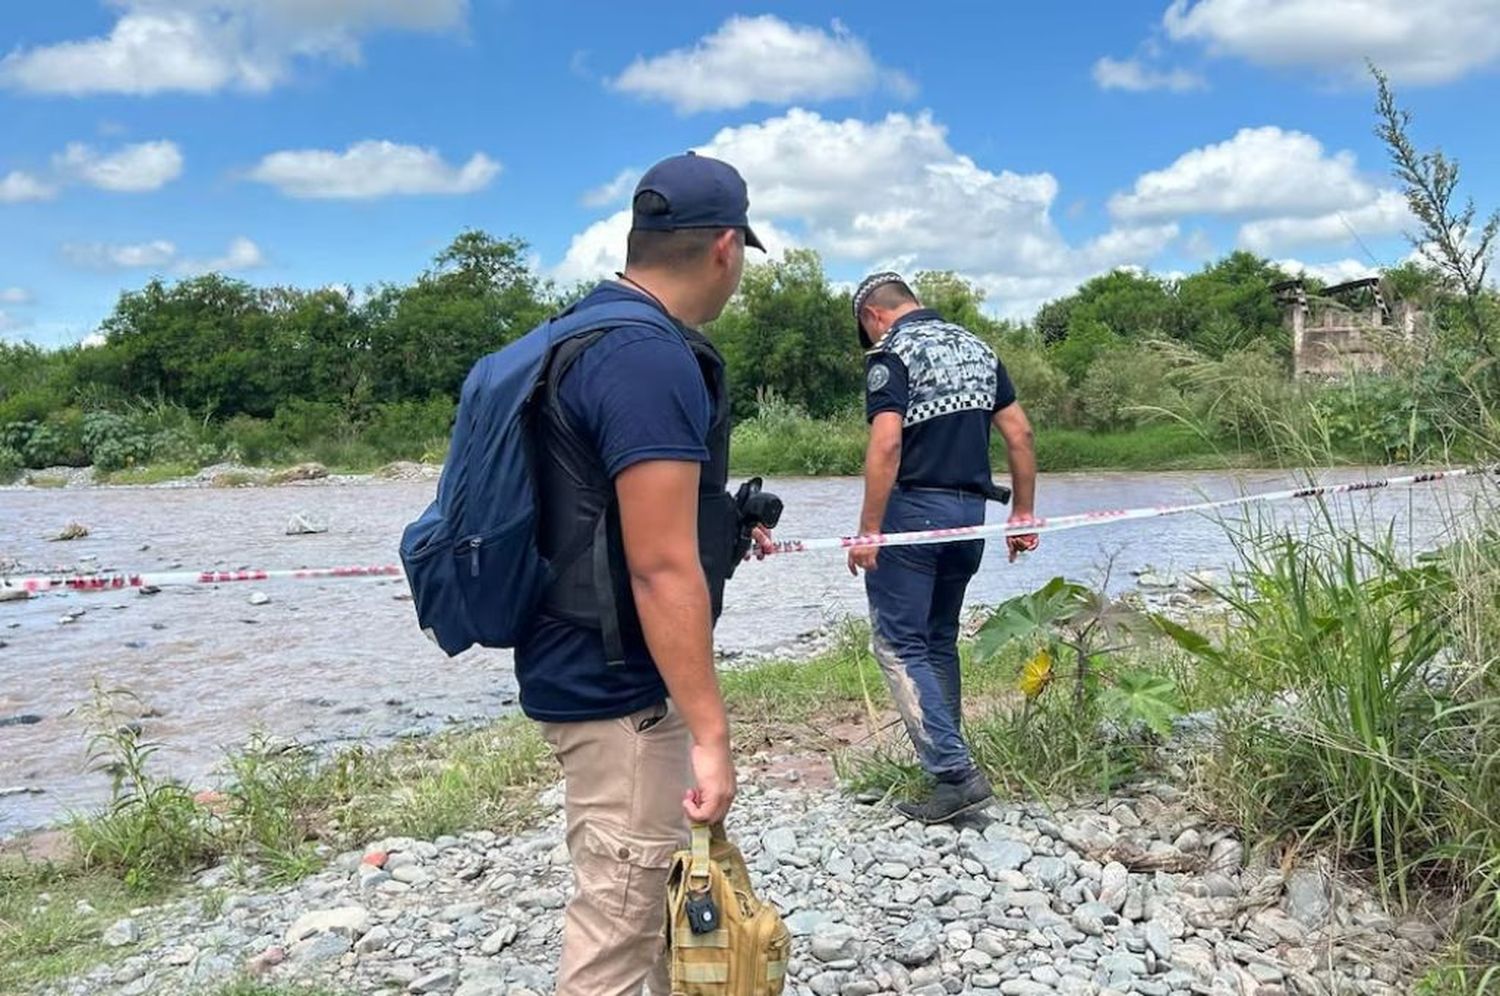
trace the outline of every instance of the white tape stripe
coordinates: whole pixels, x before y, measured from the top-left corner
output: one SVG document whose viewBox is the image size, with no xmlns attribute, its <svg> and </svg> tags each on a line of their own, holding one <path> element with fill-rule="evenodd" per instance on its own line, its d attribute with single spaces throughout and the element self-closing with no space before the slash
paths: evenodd
<svg viewBox="0 0 1500 996">
<path fill-rule="evenodd" d="M 802 540 L 778 540 L 771 553 L 780 554 L 873 547 L 916 545 L 959 542 L 981 538 L 1045 533 L 1103 525 L 1120 521 L 1142 520 L 1275 501 L 1321 497 L 1400 486 L 1409 486 L 1453 478 L 1500 473 L 1500 468 L 1460 468 L 1384 479 L 1265 492 L 1223 500 L 1089 512 L 1038 520 L 1026 525 L 988 525 L 910 532 Z"/>
<path fill-rule="evenodd" d="M 771 555 L 872 547 L 903 546 L 960 542 L 989 537 L 1038 534 L 1221 509 L 1260 503 L 1312 498 L 1436 482 L 1445 479 L 1500 474 L 1500 467 L 1492 468 L 1461 468 L 1383 479 L 1266 492 L 1212 501 L 1089 512 L 1038 520 L 1026 525 L 991 525 L 898 533 L 775 541 Z M 108 574 L 0 578 L 0 588 L 20 588 L 34 593 L 54 590 L 99 591 L 133 588 L 295 580 L 338 580 L 356 578 L 405 576 L 400 564 L 282 570 L 261 570 Z"/>
</svg>

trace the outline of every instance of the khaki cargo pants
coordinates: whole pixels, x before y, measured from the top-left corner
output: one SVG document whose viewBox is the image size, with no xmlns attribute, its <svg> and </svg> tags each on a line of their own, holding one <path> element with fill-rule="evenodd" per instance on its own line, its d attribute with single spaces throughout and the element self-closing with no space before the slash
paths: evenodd
<svg viewBox="0 0 1500 996">
<path fill-rule="evenodd" d="M 690 741 L 684 721 L 667 701 L 628 716 L 613 720 L 542 724 L 542 731 L 562 765 L 565 781 L 566 840 L 574 869 L 575 891 L 565 913 L 563 947 L 556 991 L 559 996 L 638 996 L 644 981 L 651 996 L 665 996 L 670 990 L 662 934 L 667 874 L 673 852 L 686 845 L 689 834 L 681 800 L 691 786 Z"/>
</svg>

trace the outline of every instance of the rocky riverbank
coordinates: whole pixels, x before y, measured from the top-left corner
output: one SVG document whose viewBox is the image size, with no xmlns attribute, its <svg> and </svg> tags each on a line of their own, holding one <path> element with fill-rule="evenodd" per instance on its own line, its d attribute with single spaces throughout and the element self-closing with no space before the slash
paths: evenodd
<svg viewBox="0 0 1500 996">
<path fill-rule="evenodd" d="M 1250 853 L 1236 837 L 1195 815 L 1171 785 L 1145 784 L 1132 794 L 1055 812 L 1033 805 L 998 802 L 981 822 L 958 830 L 912 824 L 882 804 L 863 804 L 785 773 L 744 784 L 729 830 L 745 852 L 759 891 L 782 909 L 796 938 L 788 992 L 821 996 L 874 996 L 879 993 L 1138 994 L 1145 996 L 1402 993 L 1439 941 L 1430 923 L 1392 918 L 1354 883 L 1333 879 L 1316 861 Z M 103 933 L 111 963 L 39 991 L 54 996 L 204 993 L 243 973 L 271 983 L 319 983 L 338 992 L 494 996 L 551 992 L 564 904 L 572 888 L 556 788 L 544 794 L 537 828 L 508 838 L 484 830 L 432 840 L 388 839 L 331 858 L 326 870 L 286 889 L 257 886 L 258 869 L 219 867 L 202 874 L 186 899 L 134 913 Z"/>
<path fill-rule="evenodd" d="M 282 468 L 257 467 L 234 463 L 221 463 L 205 467 L 192 474 L 159 477 L 150 467 L 137 470 L 102 474 L 93 467 L 55 467 L 24 471 L 10 488 L 83 489 L 103 487 L 148 487 L 164 489 L 250 487 L 278 486 L 292 484 L 340 485 L 370 481 L 436 481 L 442 470 L 440 465 L 397 460 L 370 473 L 334 473 L 320 463 L 304 463 Z"/>
</svg>

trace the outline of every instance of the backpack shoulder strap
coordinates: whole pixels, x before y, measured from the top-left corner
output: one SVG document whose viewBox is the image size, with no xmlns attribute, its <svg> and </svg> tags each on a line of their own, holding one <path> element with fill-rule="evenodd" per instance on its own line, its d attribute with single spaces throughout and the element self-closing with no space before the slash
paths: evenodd
<svg viewBox="0 0 1500 996">
<path fill-rule="evenodd" d="M 542 402 L 554 416 L 557 426 L 571 438 L 572 444 L 582 448 L 578 431 L 561 405 L 557 389 L 563 377 L 583 352 L 613 329 L 625 325 L 647 325 L 681 336 L 675 324 L 658 308 L 644 302 L 625 301 L 565 313 L 556 320 L 551 331 L 552 345 L 539 386 L 543 397 Z M 587 549 L 591 550 L 595 596 L 598 600 L 600 630 L 608 665 L 618 666 L 624 663 L 624 650 L 609 554 L 608 533 L 609 512 L 607 507 L 591 531 L 579 533 L 554 559 L 554 576 Z"/>
</svg>

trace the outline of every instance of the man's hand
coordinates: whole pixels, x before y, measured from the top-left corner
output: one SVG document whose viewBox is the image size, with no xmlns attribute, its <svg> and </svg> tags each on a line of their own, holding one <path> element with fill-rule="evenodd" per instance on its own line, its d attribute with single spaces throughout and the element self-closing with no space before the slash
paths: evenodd
<svg viewBox="0 0 1500 996">
<path fill-rule="evenodd" d="M 752 557 L 757 560 L 762 560 L 774 551 L 774 540 L 772 531 L 764 526 L 755 526 L 751 532 L 752 544 L 751 551 L 746 553 L 746 561 Z"/>
<path fill-rule="evenodd" d="M 689 821 L 712 824 L 722 821 L 729 810 L 737 791 L 737 778 L 729 747 L 727 742 L 717 746 L 706 746 L 695 743 L 690 751 L 695 784 L 684 796 L 683 807 Z"/>
<path fill-rule="evenodd" d="M 1034 533 L 1010 535 L 1006 538 L 1010 562 L 1014 562 L 1019 554 L 1036 550 L 1039 544 L 1039 535 Z M 1006 523 L 1010 527 L 1032 525 L 1037 521 L 1034 517 L 1028 514 L 1012 514 Z"/>
<path fill-rule="evenodd" d="M 879 551 L 879 547 L 871 545 L 851 549 L 848 554 L 848 567 L 851 574 L 857 576 L 861 569 L 867 572 L 876 570 L 878 566 L 877 560 Z"/>
</svg>

